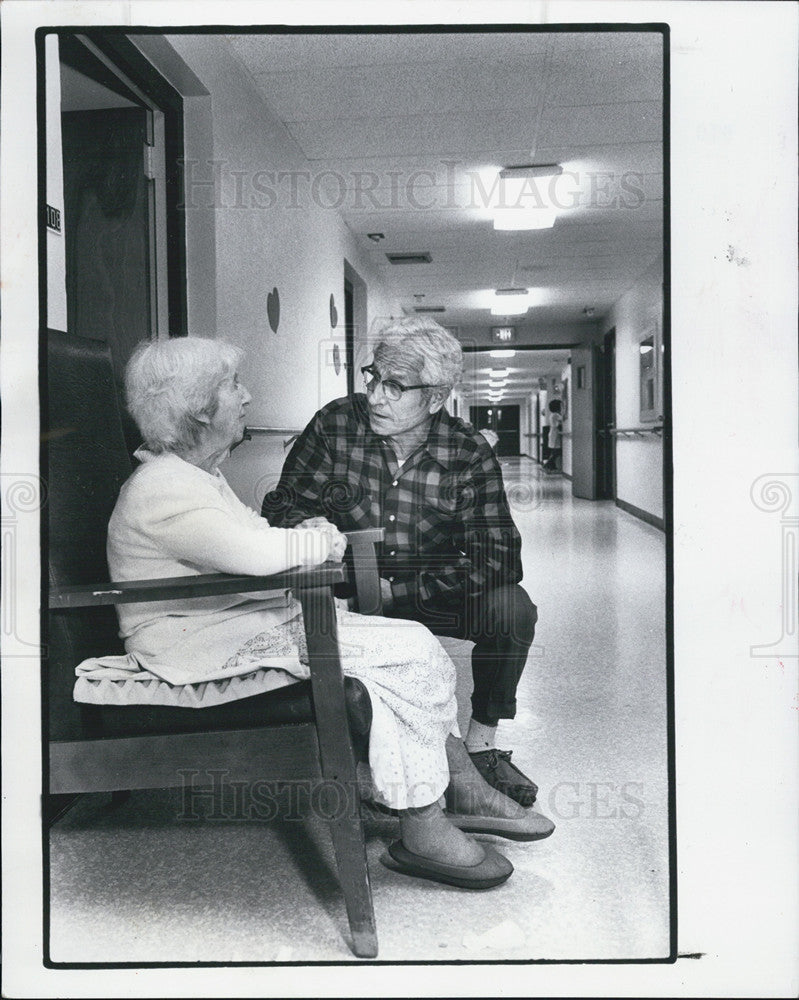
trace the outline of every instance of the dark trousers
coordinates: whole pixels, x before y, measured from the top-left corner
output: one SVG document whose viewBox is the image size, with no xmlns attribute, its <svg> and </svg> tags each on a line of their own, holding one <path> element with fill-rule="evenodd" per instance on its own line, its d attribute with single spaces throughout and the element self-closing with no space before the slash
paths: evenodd
<svg viewBox="0 0 799 1000">
<path fill-rule="evenodd" d="M 516 711 L 516 691 L 535 632 L 537 608 L 520 585 L 507 585 L 486 591 L 472 598 L 465 596 L 458 601 L 426 606 L 395 605 L 384 612 L 386 616 L 413 619 L 425 625 L 434 633 L 473 641 L 472 664 L 474 686 L 472 696 L 472 717 L 484 725 L 495 726 L 500 718 L 514 718 Z"/>
</svg>

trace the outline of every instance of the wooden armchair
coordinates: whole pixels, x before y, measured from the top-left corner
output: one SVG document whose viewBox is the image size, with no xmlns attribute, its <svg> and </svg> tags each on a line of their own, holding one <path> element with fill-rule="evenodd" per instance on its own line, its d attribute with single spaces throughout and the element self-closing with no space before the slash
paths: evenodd
<svg viewBox="0 0 799 1000">
<path fill-rule="evenodd" d="M 44 717 L 49 743 L 43 790 L 46 795 L 182 786 L 187 774 L 207 775 L 219 769 L 235 781 L 324 781 L 324 788 L 357 797 L 356 760 L 365 759 L 372 713 L 367 691 L 358 680 L 343 677 L 338 651 L 333 587 L 346 578 L 343 565 L 333 564 L 266 577 L 207 576 L 119 583 L 108 582 L 105 549 L 106 527 L 121 485 L 131 472 L 107 347 L 102 343 L 50 330 L 48 335 L 46 448 L 41 460 L 48 485 L 47 519 L 42 527 L 48 550 L 50 607 L 47 652 L 43 660 Z M 88 657 L 122 652 L 113 604 L 291 588 L 302 602 L 312 678 L 272 692 L 258 718 L 247 718 L 244 700 L 202 709 L 188 709 L 159 706 L 101 706 L 77 704 L 72 698 L 76 664 Z M 348 915 L 353 953 L 361 958 L 376 957 L 378 949 L 363 831 L 358 809 L 328 809 L 333 845 Z M 379 591 L 373 542 L 381 537 L 381 530 L 351 535 L 359 610 L 374 612 L 379 608 Z"/>
</svg>

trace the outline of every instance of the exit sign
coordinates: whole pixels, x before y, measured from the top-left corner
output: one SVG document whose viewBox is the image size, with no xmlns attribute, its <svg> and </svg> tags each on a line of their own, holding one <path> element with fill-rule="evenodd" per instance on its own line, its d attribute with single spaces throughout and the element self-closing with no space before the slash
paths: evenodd
<svg viewBox="0 0 799 1000">
<path fill-rule="evenodd" d="M 513 342 L 515 339 L 515 327 L 509 326 L 499 326 L 491 328 L 491 337 L 492 341 L 503 343 Z"/>
</svg>

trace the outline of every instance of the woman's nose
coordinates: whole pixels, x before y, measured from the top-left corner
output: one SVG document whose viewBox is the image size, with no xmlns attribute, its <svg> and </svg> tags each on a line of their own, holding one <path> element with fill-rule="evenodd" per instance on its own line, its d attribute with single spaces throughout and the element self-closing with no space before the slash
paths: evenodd
<svg viewBox="0 0 799 1000">
<path fill-rule="evenodd" d="M 242 385 L 241 387 L 242 401 L 242 405 L 248 405 L 252 398 L 250 393 L 246 387 Z"/>
</svg>

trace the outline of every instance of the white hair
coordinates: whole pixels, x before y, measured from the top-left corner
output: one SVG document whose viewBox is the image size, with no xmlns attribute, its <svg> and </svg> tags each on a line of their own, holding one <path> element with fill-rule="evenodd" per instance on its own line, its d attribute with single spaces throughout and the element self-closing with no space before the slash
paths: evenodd
<svg viewBox="0 0 799 1000">
<path fill-rule="evenodd" d="M 217 413 L 219 385 L 235 372 L 242 354 L 238 348 L 224 341 L 193 337 L 180 337 L 166 340 L 143 341 L 137 345 L 126 367 L 125 384 L 127 406 L 141 433 L 147 448 L 154 453 L 172 452 L 181 454 L 196 446 L 200 441 L 208 420 Z"/>
<path fill-rule="evenodd" d="M 461 345 L 457 339 L 434 320 L 427 317 L 407 317 L 394 321 L 382 330 L 374 355 L 377 362 L 419 373 L 419 382 L 431 385 L 440 385 L 450 390 L 462 379 L 463 357 Z"/>
</svg>

